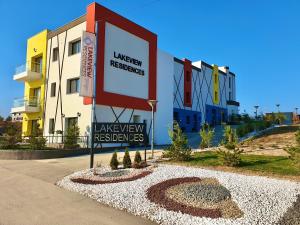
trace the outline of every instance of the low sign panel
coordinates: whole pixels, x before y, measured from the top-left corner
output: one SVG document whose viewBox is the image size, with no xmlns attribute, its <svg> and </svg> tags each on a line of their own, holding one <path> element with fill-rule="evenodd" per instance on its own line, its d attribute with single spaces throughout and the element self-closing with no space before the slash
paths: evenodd
<svg viewBox="0 0 300 225">
<path fill-rule="evenodd" d="M 82 36 L 81 57 L 80 78 L 80 96 L 87 97 L 93 97 L 93 91 L 94 73 L 94 69 L 95 41 L 95 34 L 86 32 L 84 31 Z"/>
<path fill-rule="evenodd" d="M 146 124 L 144 123 L 94 123 L 94 143 L 142 143 L 144 144 L 147 140 L 146 128 Z"/>
</svg>

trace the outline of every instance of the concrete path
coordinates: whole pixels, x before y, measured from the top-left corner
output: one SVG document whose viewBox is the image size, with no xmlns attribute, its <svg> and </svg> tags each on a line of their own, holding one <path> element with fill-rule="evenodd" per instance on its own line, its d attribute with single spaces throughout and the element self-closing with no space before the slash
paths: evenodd
<svg viewBox="0 0 300 225">
<path fill-rule="evenodd" d="M 155 224 L 150 221 L 132 215 L 100 204 L 84 196 L 64 190 L 54 185 L 55 182 L 76 170 L 86 168 L 89 164 L 89 156 L 82 156 L 72 158 L 45 160 L 26 161 L 8 160 L 0 160 L 0 225 L 96 225 L 115 225 L 119 224 L 126 225 L 137 225 L 144 224 L 146 225 Z M 106 165 L 111 154 L 98 154 L 95 161 L 101 161 Z"/>
</svg>

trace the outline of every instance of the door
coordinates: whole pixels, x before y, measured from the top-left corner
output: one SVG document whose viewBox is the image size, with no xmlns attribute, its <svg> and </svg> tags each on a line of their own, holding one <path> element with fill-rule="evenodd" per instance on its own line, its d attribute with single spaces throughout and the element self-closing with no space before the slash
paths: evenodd
<svg viewBox="0 0 300 225">
<path fill-rule="evenodd" d="M 32 64 L 32 69 L 33 71 L 38 73 L 42 73 L 42 57 L 36 57 L 38 58 L 34 58 L 32 63 L 33 65 Z"/>
</svg>

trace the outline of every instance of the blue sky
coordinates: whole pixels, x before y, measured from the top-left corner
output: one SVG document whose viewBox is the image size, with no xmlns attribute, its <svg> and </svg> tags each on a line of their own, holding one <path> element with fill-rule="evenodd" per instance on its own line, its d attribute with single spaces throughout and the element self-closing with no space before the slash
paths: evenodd
<svg viewBox="0 0 300 225">
<path fill-rule="evenodd" d="M 250 1 L 230 0 L 187 0 L 183 1 L 165 0 L 100 0 L 99 3 L 145 27 L 158 35 L 158 44 L 160 48 L 180 58 L 188 58 L 193 61 L 202 60 L 210 64 L 227 65 L 237 76 L 237 99 L 241 104 L 240 111 L 254 112 L 253 105 L 260 105 L 260 111 L 276 111 L 275 104 L 280 103 L 282 111 L 291 111 L 300 106 L 300 1 L 294 0 L 254 0 Z M 84 14 L 88 4 L 93 1 L 77 0 L 54 0 L 48 1 L 26 0 L 8 1 L 0 0 L 0 23 L 1 31 L 0 40 L 1 46 L 0 59 L 0 115 L 7 116 L 14 98 L 23 96 L 23 84 L 12 80 L 15 67 L 25 63 L 27 38 L 46 28 L 52 30 Z"/>
</svg>

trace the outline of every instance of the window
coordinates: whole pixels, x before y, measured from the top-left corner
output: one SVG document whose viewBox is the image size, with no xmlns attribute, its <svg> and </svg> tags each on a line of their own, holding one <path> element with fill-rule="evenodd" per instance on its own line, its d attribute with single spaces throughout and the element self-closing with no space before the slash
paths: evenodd
<svg viewBox="0 0 300 225">
<path fill-rule="evenodd" d="M 178 121 L 179 116 L 178 112 L 173 112 L 173 114 L 174 120 L 178 122 L 179 120 Z"/>
<path fill-rule="evenodd" d="M 232 94 L 233 93 L 229 92 L 229 100 L 232 100 Z"/>
<path fill-rule="evenodd" d="M 68 117 L 70 118 L 66 118 L 65 121 L 66 133 L 68 129 L 73 126 L 77 126 L 78 122 L 78 118 L 76 117 Z"/>
<path fill-rule="evenodd" d="M 33 72 L 41 73 L 42 71 L 42 56 L 34 58 L 33 58 L 32 62 L 31 65 L 32 63 L 32 68 L 31 68 Z"/>
<path fill-rule="evenodd" d="M 190 82 L 190 72 L 188 70 L 186 73 L 186 82 Z"/>
<path fill-rule="evenodd" d="M 215 83 L 217 83 L 218 78 L 217 80 L 217 73 L 216 75 L 215 73 L 214 78 Z"/>
<path fill-rule="evenodd" d="M 53 62 L 58 60 L 58 53 L 59 55 L 58 47 L 57 47 L 53 49 L 53 53 L 52 60 Z"/>
<path fill-rule="evenodd" d="M 76 79 L 71 79 L 67 80 L 67 94 L 78 93 L 79 91 L 79 78 L 74 78 Z"/>
<path fill-rule="evenodd" d="M 140 115 L 133 115 L 133 123 L 140 123 L 141 120 Z"/>
<path fill-rule="evenodd" d="M 49 119 L 49 132 L 47 133 L 52 134 L 54 134 L 54 128 L 55 130 L 54 123 L 54 119 Z"/>
<path fill-rule="evenodd" d="M 81 49 L 81 40 L 77 40 L 77 41 L 70 42 L 69 47 L 69 55 L 73 55 L 79 53 L 80 53 Z"/>
<path fill-rule="evenodd" d="M 231 77 L 229 77 L 229 88 L 231 88 Z"/>
<path fill-rule="evenodd" d="M 51 84 L 51 91 L 50 89 L 51 94 L 50 92 L 50 97 L 55 97 L 56 95 L 56 82 L 52 83 Z"/>
<path fill-rule="evenodd" d="M 186 99 L 186 103 L 190 103 L 190 92 L 186 92 L 186 96 L 185 94 Z"/>
<path fill-rule="evenodd" d="M 218 93 L 219 92 L 215 91 L 215 101 L 218 101 Z"/>
<path fill-rule="evenodd" d="M 186 116 L 186 124 L 190 124 L 190 116 Z"/>
</svg>

